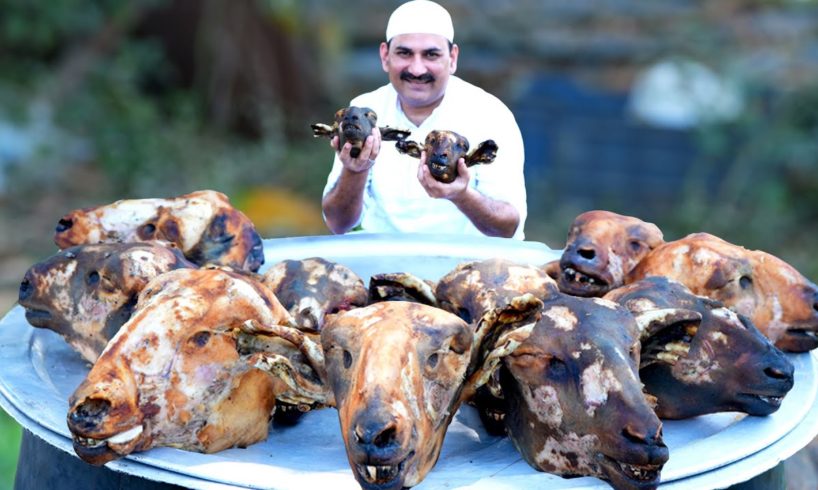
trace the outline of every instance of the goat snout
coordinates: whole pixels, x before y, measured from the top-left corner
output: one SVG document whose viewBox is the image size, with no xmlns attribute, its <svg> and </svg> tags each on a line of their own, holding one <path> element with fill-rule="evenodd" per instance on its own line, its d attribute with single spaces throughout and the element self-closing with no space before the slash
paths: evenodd
<svg viewBox="0 0 818 490">
<path fill-rule="evenodd" d="M 22 302 L 28 299 L 34 294 L 35 288 L 31 279 L 30 276 L 27 274 L 21 282 L 19 287 L 18 300 Z"/>
<path fill-rule="evenodd" d="M 72 228 L 73 224 L 73 219 L 65 217 L 59 220 L 56 226 L 55 230 L 58 234 L 66 231 Z"/>
<path fill-rule="evenodd" d="M 403 453 L 404 439 L 399 420 L 389 413 L 367 411 L 356 419 L 355 423 L 351 426 L 349 435 L 350 445 L 356 455 L 358 461 L 370 464 L 388 463 L 402 457 Z"/>
</svg>

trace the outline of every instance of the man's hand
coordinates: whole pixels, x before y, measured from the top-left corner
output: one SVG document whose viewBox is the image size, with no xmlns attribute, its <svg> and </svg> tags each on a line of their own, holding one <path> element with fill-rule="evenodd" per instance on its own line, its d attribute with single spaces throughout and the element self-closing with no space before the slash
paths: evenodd
<svg viewBox="0 0 818 490">
<path fill-rule="evenodd" d="M 474 225 L 479 231 L 489 236 L 513 237 L 520 219 L 518 211 L 509 203 L 487 197 L 477 190 L 469 187 L 470 173 L 463 157 L 459 159 L 457 169 L 458 175 L 454 181 L 448 184 L 437 181 L 431 174 L 426 163 L 426 155 L 424 150 L 421 154 L 417 175 L 420 183 L 430 197 L 446 199 L 452 202 Z"/>
<path fill-rule="evenodd" d="M 470 180 L 470 176 L 468 168 L 465 164 L 464 157 L 459 159 L 457 165 L 457 176 L 455 180 L 448 184 L 437 181 L 431 174 L 426 163 L 426 152 L 422 151 L 417 176 L 420 183 L 430 197 L 435 198 L 441 198 L 454 201 L 461 197 L 466 192 Z"/>
<path fill-rule="evenodd" d="M 331 143 L 332 148 L 336 151 L 343 166 L 341 173 L 333 188 L 326 195 L 322 201 L 322 208 L 327 225 L 332 232 L 338 234 L 345 233 L 354 227 L 360 218 L 363 207 L 363 194 L 368 178 L 368 172 L 374 164 L 380 149 L 381 139 L 379 129 L 375 127 L 365 141 L 357 158 L 353 158 L 350 154 L 353 145 L 347 142 L 339 150 L 339 137 L 332 138 Z"/>
<path fill-rule="evenodd" d="M 372 132 L 366 139 L 360 153 L 357 158 L 353 158 L 350 154 L 352 146 L 349 142 L 345 143 L 342 148 L 338 149 L 339 141 L 339 136 L 333 137 L 330 143 L 333 149 L 337 152 L 342 163 L 345 169 L 350 172 L 356 174 L 368 171 L 374 164 L 380 149 L 381 143 L 381 136 L 378 128 L 374 127 Z"/>
</svg>

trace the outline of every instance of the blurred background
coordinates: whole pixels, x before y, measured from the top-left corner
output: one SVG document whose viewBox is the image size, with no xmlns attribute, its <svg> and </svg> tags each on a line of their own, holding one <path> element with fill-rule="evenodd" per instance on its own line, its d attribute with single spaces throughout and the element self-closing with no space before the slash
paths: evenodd
<svg viewBox="0 0 818 490">
<path fill-rule="evenodd" d="M 204 188 L 222 191 L 252 219 L 264 237 L 328 234 L 321 217 L 320 196 L 333 157 L 327 141 L 312 139 L 309 123 L 326 122 L 355 95 L 387 83 L 377 55 L 388 15 L 401 1 L 367 0 L 48 0 L 0 0 L 0 230 L 0 313 L 14 306 L 20 279 L 28 266 L 56 252 L 51 238 L 56 221 L 69 210 L 127 198 L 170 197 Z M 669 240 L 705 230 L 737 244 L 777 254 L 815 282 L 818 270 L 818 0 L 570 0 L 440 0 L 452 14 L 461 55 L 457 74 L 497 95 L 514 111 L 525 139 L 528 206 L 527 238 L 561 249 L 574 216 L 588 209 L 605 209 L 655 222 Z M 0 417 L 0 487 L 12 487 L 20 428 L 3 413 Z"/>
</svg>

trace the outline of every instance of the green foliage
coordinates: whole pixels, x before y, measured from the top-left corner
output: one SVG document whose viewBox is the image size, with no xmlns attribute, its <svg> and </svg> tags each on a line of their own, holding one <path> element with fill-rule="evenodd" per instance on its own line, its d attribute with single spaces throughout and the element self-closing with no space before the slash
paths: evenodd
<svg viewBox="0 0 818 490">
<path fill-rule="evenodd" d="M 668 218 L 668 225 L 663 228 L 674 236 L 697 231 L 707 231 L 749 248 L 765 250 L 787 260 L 813 281 L 818 277 L 818 259 L 806 245 L 814 245 L 818 235 L 815 231 L 818 226 L 818 114 L 818 85 L 801 87 L 788 93 L 775 96 L 756 93 L 741 119 L 733 124 L 704 128 L 700 137 L 704 162 L 729 157 L 730 165 L 716 195 L 705 195 L 694 187 L 689 188 L 683 202 Z"/>
<path fill-rule="evenodd" d="M 13 488 L 15 474 L 17 462 L 22 429 L 10 416 L 0 409 L 0 489 L 9 489 Z"/>
</svg>

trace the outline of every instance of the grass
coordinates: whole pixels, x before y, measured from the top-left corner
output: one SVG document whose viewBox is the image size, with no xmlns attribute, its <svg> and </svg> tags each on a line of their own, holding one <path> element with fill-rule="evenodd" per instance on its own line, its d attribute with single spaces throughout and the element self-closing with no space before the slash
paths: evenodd
<svg viewBox="0 0 818 490">
<path fill-rule="evenodd" d="M 22 430 L 21 426 L 11 417 L 0 408 L 0 489 L 11 489 L 13 488 Z"/>
</svg>

